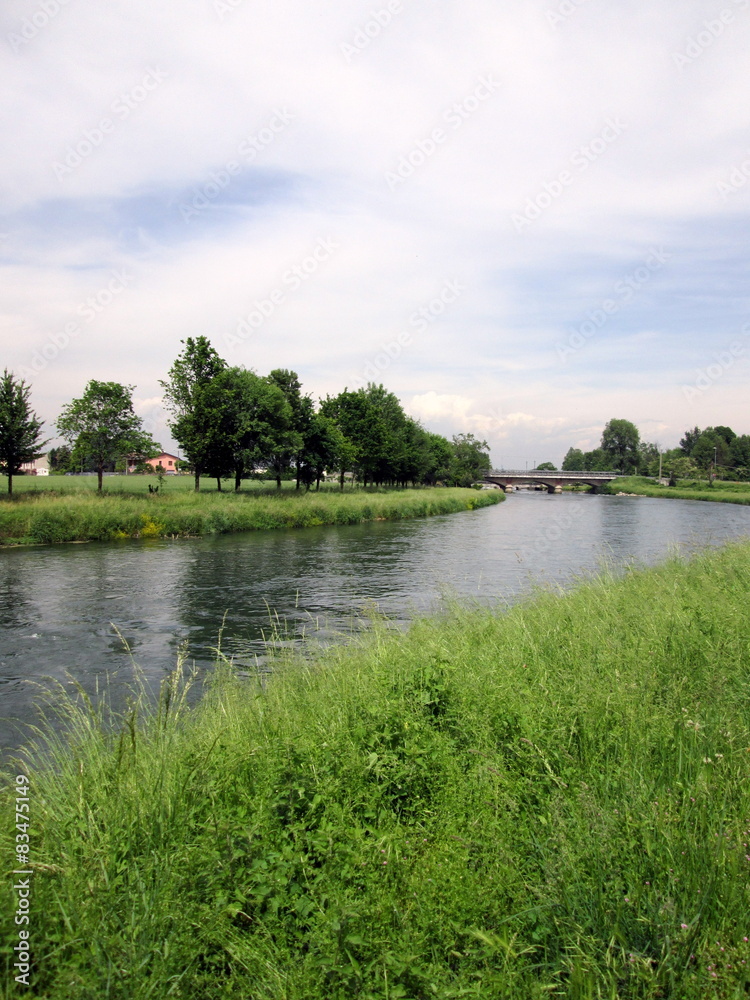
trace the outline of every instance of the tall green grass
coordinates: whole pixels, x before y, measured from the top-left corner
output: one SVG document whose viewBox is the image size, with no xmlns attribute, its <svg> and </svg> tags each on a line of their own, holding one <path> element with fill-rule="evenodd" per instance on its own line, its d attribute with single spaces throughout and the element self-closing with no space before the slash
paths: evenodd
<svg viewBox="0 0 750 1000">
<path fill-rule="evenodd" d="M 670 498 L 732 503 L 746 505 L 750 504 L 750 483 L 736 483 L 717 481 L 710 487 L 706 481 L 698 481 L 682 480 L 676 487 L 662 486 L 655 481 L 646 477 L 634 476 L 616 480 L 603 487 L 601 491 L 615 494 L 621 491 L 627 493 L 660 498 L 665 497 Z"/>
<path fill-rule="evenodd" d="M 457 606 L 441 617 L 417 621 L 406 635 L 377 629 L 352 647 L 330 649 L 314 661 L 280 660 L 266 685 L 239 680 L 223 660 L 201 705 L 188 711 L 181 670 L 165 682 L 157 708 L 139 695 L 114 732 L 88 706 L 61 699 L 70 735 L 50 738 L 46 763 L 38 749 L 31 762 L 32 946 L 35 996 L 65 1000 L 237 997 L 258 1000 L 379 1000 L 595 998 L 697 1000 L 747 997 L 750 981 L 750 542 L 613 579 L 605 575 L 562 597 L 548 592 L 503 613 Z M 9 969 L 15 905 L 6 875 L 0 912 Z M 1 837 L 8 858 L 13 834 L 10 796 L 4 794 Z M 21 996 L 11 983 L 2 996 Z"/>
<path fill-rule="evenodd" d="M 368 520 L 414 518 L 478 508 L 496 503 L 502 498 L 498 491 L 442 488 L 413 490 L 305 493 L 282 491 L 278 493 L 198 493 L 183 491 L 161 494 L 101 494 L 80 492 L 66 495 L 26 494 L 11 501 L 0 502 L 0 544 L 47 543 L 134 538 L 180 537 L 251 530 L 306 527 L 328 524 L 353 524 Z"/>
</svg>

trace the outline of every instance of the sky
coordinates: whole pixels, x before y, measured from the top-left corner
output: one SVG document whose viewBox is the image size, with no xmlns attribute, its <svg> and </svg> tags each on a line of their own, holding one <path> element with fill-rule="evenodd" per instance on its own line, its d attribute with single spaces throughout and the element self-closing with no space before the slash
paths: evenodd
<svg viewBox="0 0 750 1000">
<path fill-rule="evenodd" d="M 513 4 L 472 0 L 326 0 L 186 0 L 172 5 L 136 0 L 5 0 L 0 11 L 0 113 L 5 144 L 0 170 L 0 362 L 32 385 L 31 402 L 51 437 L 61 408 L 93 379 L 131 384 L 136 411 L 163 447 L 174 450 L 160 386 L 187 337 L 206 336 L 224 359 L 266 375 L 273 368 L 293 368 L 313 399 L 381 381 L 426 428 L 443 434 L 472 433 L 489 442 L 493 466 L 522 469 L 547 460 L 559 465 L 568 447 L 595 448 L 609 418 L 631 419 L 646 441 L 673 448 L 688 427 L 721 424 L 750 434 L 747 236 L 750 204 L 750 0 L 528 0 Z"/>
</svg>

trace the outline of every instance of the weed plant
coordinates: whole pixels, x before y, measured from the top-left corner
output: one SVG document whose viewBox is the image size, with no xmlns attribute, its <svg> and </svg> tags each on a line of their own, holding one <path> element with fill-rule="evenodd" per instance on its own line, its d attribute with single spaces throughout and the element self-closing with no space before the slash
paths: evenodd
<svg viewBox="0 0 750 1000">
<path fill-rule="evenodd" d="M 61 695 L 57 705 L 69 722 L 67 737 L 49 735 L 18 764 L 30 775 L 33 987 L 16 987 L 12 974 L 15 900 L 6 874 L 1 910 L 6 998 L 28 995 L 55 1000 L 145 1000 L 149 998 L 288 1000 L 539 1000 L 551 997 L 611 1000 L 740 1000 L 750 985 L 750 542 L 613 578 L 605 574 L 562 596 L 547 591 L 502 613 L 456 606 L 440 617 L 417 621 L 405 635 L 381 627 L 349 647 L 329 649 L 312 662 L 279 658 L 267 683 L 240 679 L 221 656 L 212 686 L 196 708 L 187 709 L 184 664 L 165 682 L 156 707 L 142 690 L 113 731 L 93 705 Z M 12 775 L 8 775 L 0 834 L 5 858 L 12 858 Z"/>
</svg>

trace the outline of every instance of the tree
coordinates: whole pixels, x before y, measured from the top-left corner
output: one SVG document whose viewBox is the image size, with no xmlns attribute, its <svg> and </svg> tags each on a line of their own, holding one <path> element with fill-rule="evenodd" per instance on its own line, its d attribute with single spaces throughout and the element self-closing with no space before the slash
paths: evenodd
<svg viewBox="0 0 750 1000">
<path fill-rule="evenodd" d="M 469 486 L 474 482 L 483 478 L 490 470 L 489 446 L 486 441 L 479 441 L 472 433 L 466 434 L 462 433 L 453 437 L 453 457 L 450 476 L 453 486 Z"/>
<path fill-rule="evenodd" d="M 615 465 L 615 459 L 610 456 L 604 449 L 599 448 L 583 454 L 583 471 L 614 471 Z"/>
<path fill-rule="evenodd" d="M 536 466 L 536 471 L 557 471 L 557 470 L 554 464 L 550 462 L 544 462 Z"/>
<path fill-rule="evenodd" d="M 701 434 L 700 429 L 696 426 L 691 430 L 687 430 L 679 443 L 680 448 L 685 456 L 690 456 L 695 445 Z"/>
<path fill-rule="evenodd" d="M 579 449 L 571 447 L 566 454 L 563 461 L 562 466 L 562 471 L 589 471 L 584 463 L 584 453 Z"/>
<path fill-rule="evenodd" d="M 217 468 L 214 472 L 229 471 L 234 477 L 235 491 L 239 491 L 242 479 L 256 466 L 273 455 L 280 434 L 287 433 L 292 421 L 292 410 L 281 388 L 255 373 L 240 367 L 232 367 L 219 372 L 206 388 L 205 399 L 210 409 L 220 415 L 216 428 L 217 439 L 212 450 L 213 461 Z"/>
<path fill-rule="evenodd" d="M 730 446 L 730 462 L 738 478 L 748 478 L 750 475 L 750 435 L 741 435 L 734 438 Z"/>
<path fill-rule="evenodd" d="M 222 401 L 215 393 L 209 394 L 207 390 L 213 378 L 227 367 L 226 362 L 219 356 L 205 336 L 183 340 L 184 349 L 169 371 L 169 380 L 159 382 L 164 390 L 164 402 L 175 418 L 169 423 L 171 431 L 183 450 L 194 472 L 196 492 L 200 487 L 200 478 L 204 471 L 214 471 L 220 464 L 220 451 L 222 444 L 220 425 L 225 416 Z"/>
<path fill-rule="evenodd" d="M 6 368 L 0 380 L 0 472 L 8 476 L 8 494 L 12 495 L 13 476 L 21 470 L 22 465 L 41 457 L 43 448 L 49 442 L 40 440 L 41 429 L 43 425 L 29 405 L 30 386 L 25 383 L 23 379 L 16 379 L 12 372 Z"/>
<path fill-rule="evenodd" d="M 81 398 L 75 399 L 64 407 L 56 425 L 59 432 L 73 446 L 73 457 L 82 460 L 91 459 L 98 474 L 98 491 L 102 490 L 104 466 L 115 462 L 122 456 L 148 457 L 159 453 L 160 447 L 142 428 L 142 420 L 133 412 L 132 397 L 133 386 L 126 386 L 113 382 L 101 382 L 92 379 L 86 387 Z"/>
<path fill-rule="evenodd" d="M 633 471 L 637 469 L 639 456 L 638 449 L 640 438 L 637 428 L 629 421 L 622 419 L 612 419 L 606 425 L 603 432 L 601 442 L 601 448 L 615 464 L 617 469 L 622 473 Z"/>
<path fill-rule="evenodd" d="M 716 466 L 725 466 L 729 463 L 730 447 L 725 438 L 709 426 L 701 433 L 692 450 L 691 457 L 700 468 L 707 472 L 710 478 L 712 467 L 715 475 Z"/>
<path fill-rule="evenodd" d="M 640 442 L 638 446 L 638 460 L 637 471 L 639 475 L 648 476 L 657 476 L 659 471 L 659 464 L 660 452 L 657 444 L 646 442 Z"/>
<path fill-rule="evenodd" d="M 48 458 L 50 473 L 64 473 L 69 471 L 73 471 L 71 461 L 72 455 L 71 448 L 67 445 L 63 445 L 50 449 L 48 454 Z"/>
</svg>

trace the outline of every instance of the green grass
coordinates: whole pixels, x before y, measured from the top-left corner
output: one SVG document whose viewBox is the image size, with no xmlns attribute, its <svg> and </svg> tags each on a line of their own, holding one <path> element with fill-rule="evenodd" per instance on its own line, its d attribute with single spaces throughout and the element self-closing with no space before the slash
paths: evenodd
<svg viewBox="0 0 750 1000">
<path fill-rule="evenodd" d="M 98 477 L 93 475 L 14 476 L 13 483 L 13 493 L 42 493 L 49 494 L 88 493 L 97 491 Z M 159 484 L 157 475 L 116 474 L 103 476 L 103 493 L 124 493 L 147 494 L 149 484 L 153 487 Z M 165 475 L 160 490 L 165 494 L 194 492 L 194 476 L 181 474 L 177 475 Z M 276 489 L 275 480 L 246 479 L 242 483 L 243 491 L 268 491 Z M 216 479 L 202 476 L 200 488 L 202 493 L 217 492 Z M 7 493 L 7 476 L 0 476 L 0 497 Z M 331 481 L 321 484 L 321 490 L 338 490 L 338 483 Z M 296 483 L 292 480 L 282 480 L 282 489 L 295 489 Z M 223 489 L 233 491 L 234 481 L 223 480 Z M 347 491 L 352 489 L 347 482 Z"/>
<path fill-rule="evenodd" d="M 256 1000 L 403 1000 L 590 998 L 697 1000 L 747 998 L 750 975 L 750 542 L 613 579 L 603 576 L 564 596 L 544 593 L 503 613 L 456 606 L 443 617 L 417 621 L 405 636 L 380 629 L 349 647 L 330 649 L 313 661 L 281 660 L 266 686 L 234 678 L 229 664 L 220 665 L 212 689 L 195 710 L 185 708 L 180 671 L 165 684 L 156 711 L 141 696 L 113 733 L 90 710 L 54 696 L 70 727 L 67 740 L 51 738 L 46 765 L 38 752 L 30 768 L 33 996 L 55 1000 L 252 998 Z M 5 963 L 17 938 L 11 875 L 0 889 Z M 12 868 L 13 802 L 5 791 L 0 832 L 7 868 Z M 10 983 L 3 997 L 30 995 Z"/>
<path fill-rule="evenodd" d="M 743 504 L 750 504 L 750 483 L 716 481 L 711 488 L 706 481 L 679 480 L 677 487 L 661 486 L 653 479 L 637 476 L 633 476 L 616 480 L 600 489 L 604 492 L 614 494 L 621 492 L 653 497 L 663 497 Z"/>
<path fill-rule="evenodd" d="M 479 491 L 471 489 L 437 488 L 416 490 L 362 490 L 340 493 L 334 490 L 307 493 L 290 490 L 251 490 L 238 493 L 196 492 L 181 489 L 155 494 L 141 493 L 77 491 L 65 494 L 30 492 L 0 502 L 0 546 L 12 544 L 43 544 L 78 541 L 197 536 L 214 533 L 358 523 L 364 521 L 422 517 L 488 506 L 502 499 L 495 491 Z"/>
</svg>

